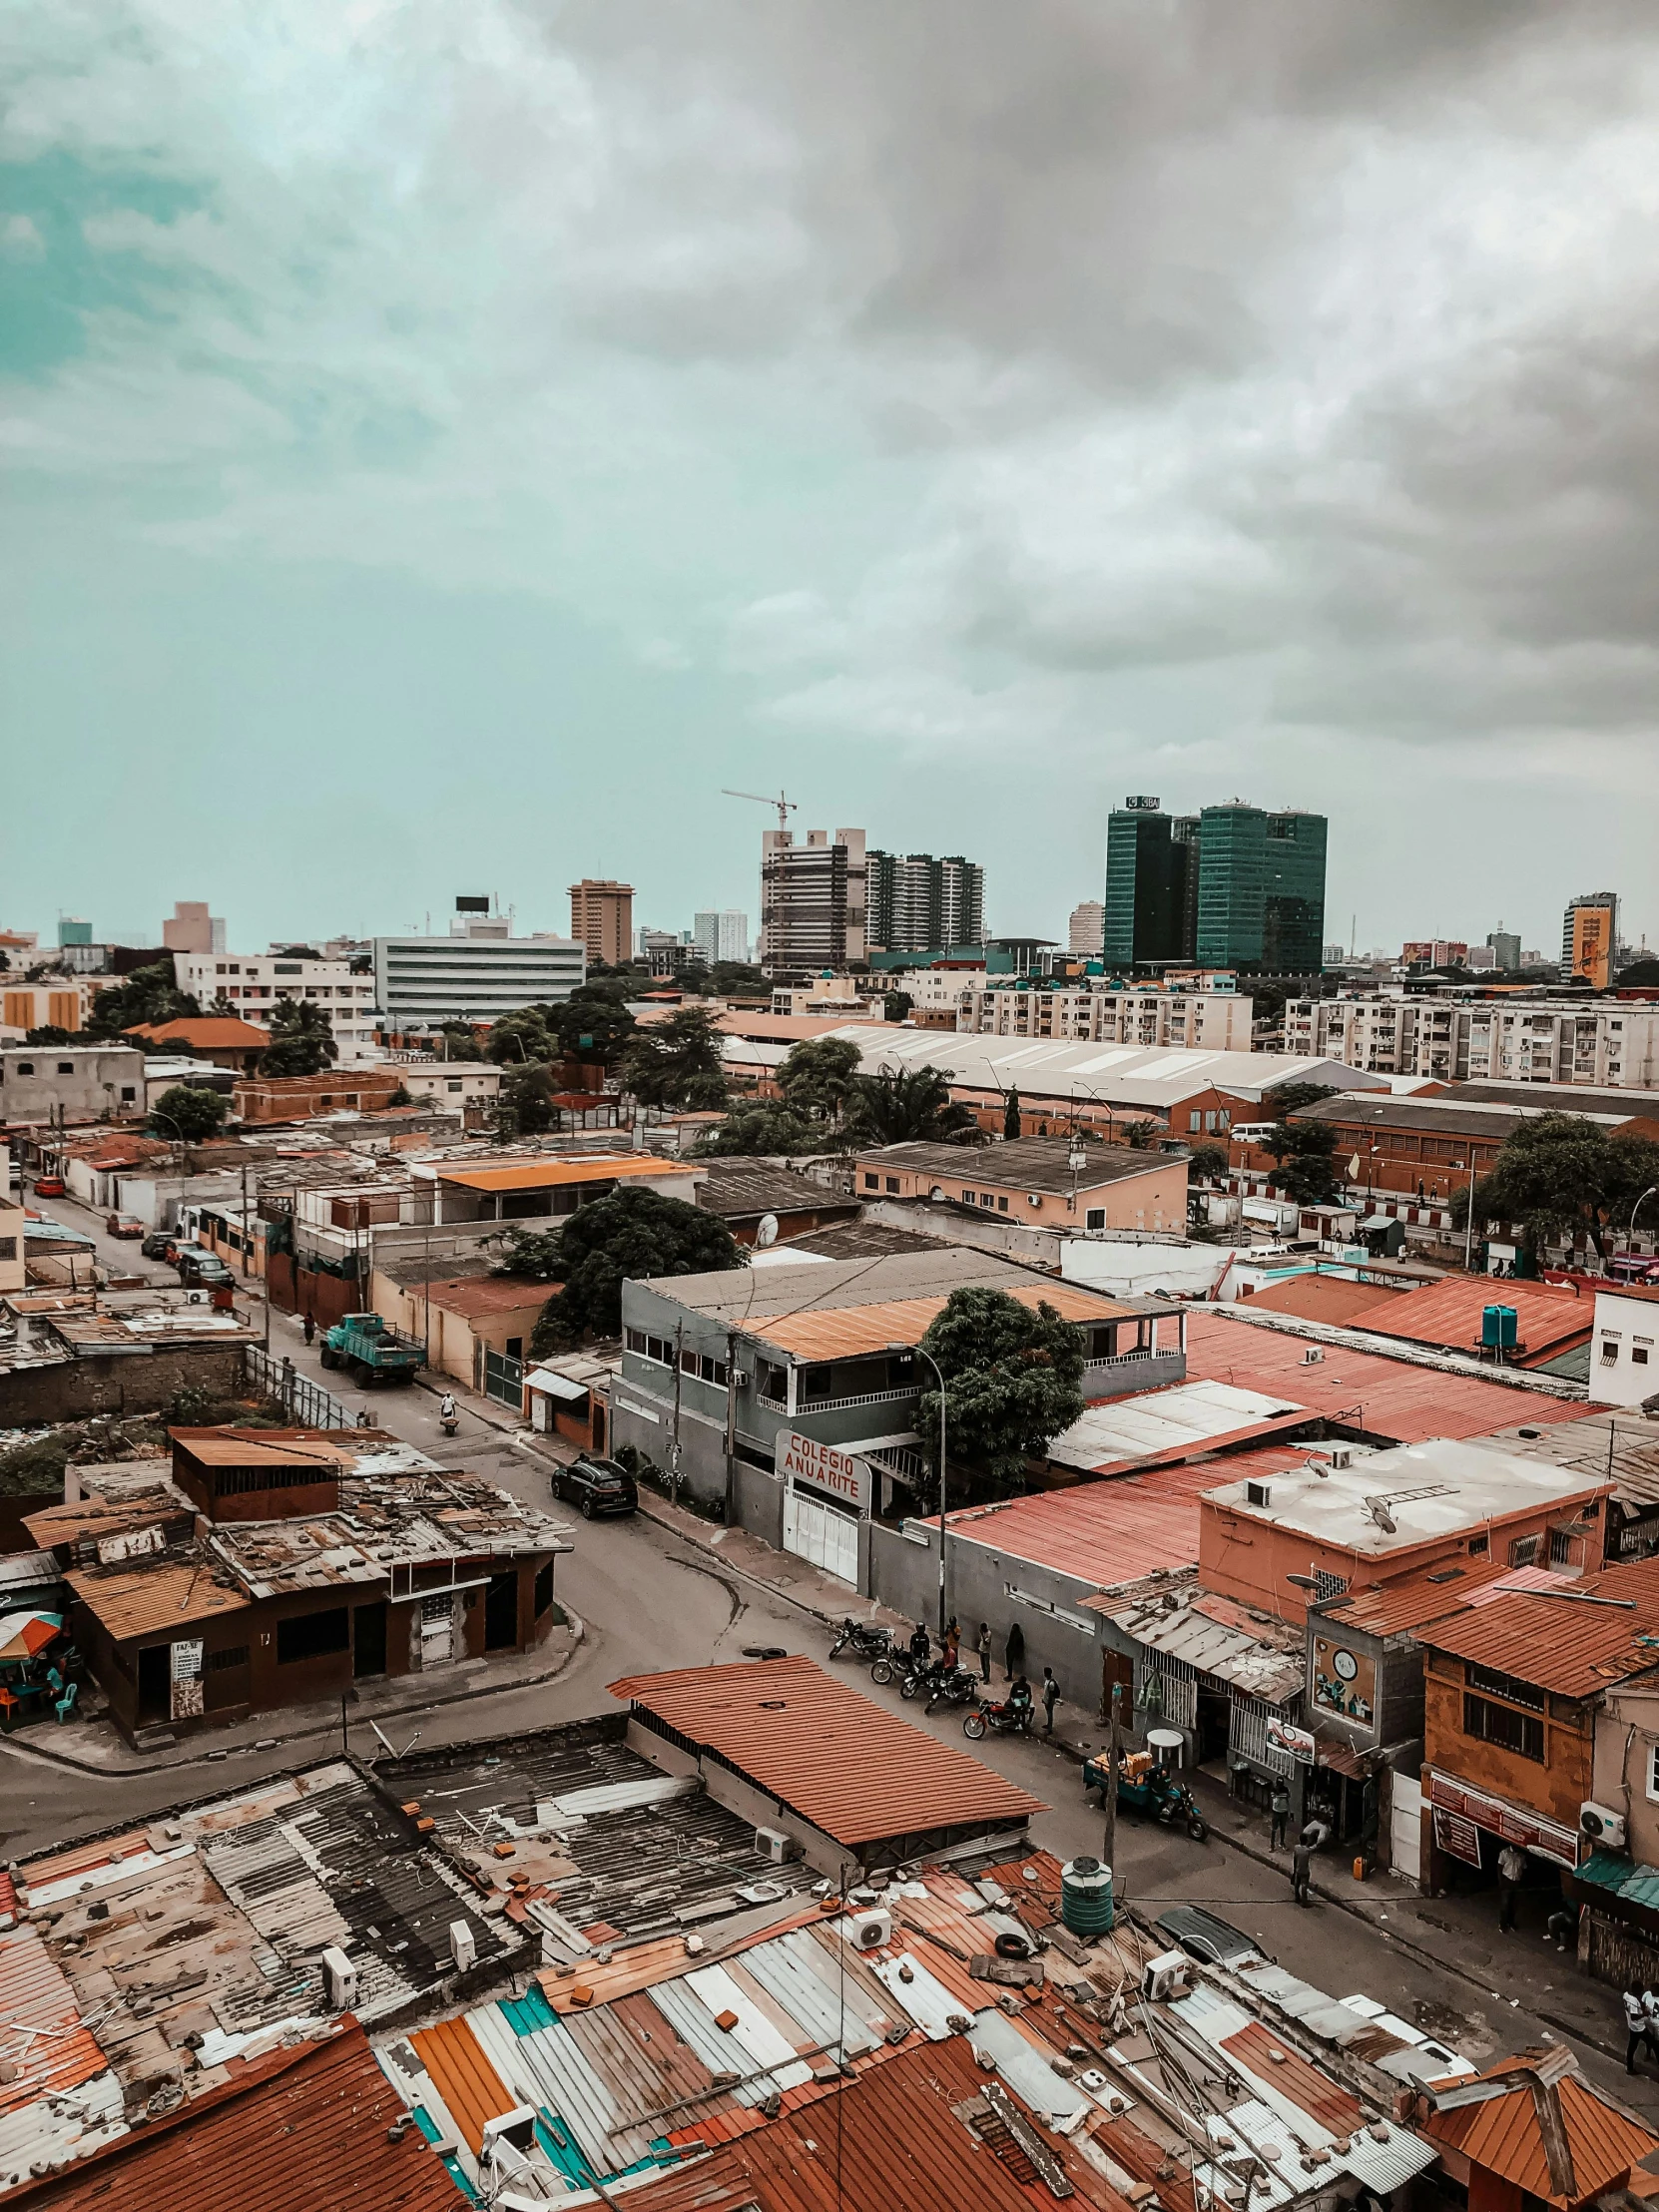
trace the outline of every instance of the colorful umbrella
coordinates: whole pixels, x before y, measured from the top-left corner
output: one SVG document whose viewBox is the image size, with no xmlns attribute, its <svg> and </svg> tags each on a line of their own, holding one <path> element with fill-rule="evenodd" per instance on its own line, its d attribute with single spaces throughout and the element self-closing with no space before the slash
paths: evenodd
<svg viewBox="0 0 1659 2212">
<path fill-rule="evenodd" d="M 31 1660 L 46 1648 L 63 1630 L 62 1615 L 47 1612 L 22 1611 L 0 1617 L 0 1662 Z"/>
</svg>

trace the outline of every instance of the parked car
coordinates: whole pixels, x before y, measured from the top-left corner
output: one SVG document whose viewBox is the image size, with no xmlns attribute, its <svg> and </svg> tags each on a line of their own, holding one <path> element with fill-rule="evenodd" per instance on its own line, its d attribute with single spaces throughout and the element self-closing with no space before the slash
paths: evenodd
<svg viewBox="0 0 1659 2212">
<path fill-rule="evenodd" d="M 552 1477 L 553 1496 L 575 1502 L 585 1518 L 607 1513 L 622 1514 L 638 1511 L 638 1493 L 634 1478 L 615 1461 L 583 1455 L 571 1465 L 555 1467 Z"/>
<path fill-rule="evenodd" d="M 145 1238 L 144 1223 L 137 1217 L 127 1213 L 113 1212 L 108 1215 L 106 1222 L 106 1233 L 113 1238 L 124 1239 Z"/>
<path fill-rule="evenodd" d="M 1201 1907 L 1176 1905 L 1168 1909 L 1153 1922 L 1157 1930 L 1177 1945 L 1206 1963 L 1231 1964 L 1247 1957 L 1262 1957 L 1267 1955 L 1257 1940 Z"/>
<path fill-rule="evenodd" d="M 189 1287 L 209 1288 L 235 1284 L 236 1279 L 231 1269 L 216 1255 L 201 1248 L 191 1248 L 181 1255 L 177 1265 L 181 1283 Z"/>
<path fill-rule="evenodd" d="M 61 1198 L 67 1196 L 67 1187 L 63 1177 L 56 1175 L 45 1175 L 37 1177 L 34 1187 L 36 1198 Z"/>
<path fill-rule="evenodd" d="M 141 1245 L 141 1255 L 146 1259 L 164 1261 L 169 1258 L 175 1244 L 174 1234 L 170 1231 L 157 1230 L 146 1235 Z"/>
</svg>

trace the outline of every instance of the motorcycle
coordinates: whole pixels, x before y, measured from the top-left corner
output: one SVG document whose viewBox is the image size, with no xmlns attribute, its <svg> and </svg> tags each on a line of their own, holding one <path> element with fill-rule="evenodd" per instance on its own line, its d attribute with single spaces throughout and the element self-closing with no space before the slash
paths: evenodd
<svg viewBox="0 0 1659 2212">
<path fill-rule="evenodd" d="M 927 1687 L 927 1700 L 923 1712 L 929 1716 L 939 1706 L 977 1706 L 980 1676 L 974 1671 L 959 1665 L 950 1669 L 934 1668 Z"/>
<path fill-rule="evenodd" d="M 1142 1753 L 1118 1761 L 1118 1805 L 1124 1809 L 1155 1818 L 1162 1826 L 1183 1826 L 1194 1841 L 1205 1841 L 1210 1831 L 1189 1788 L 1173 1774 Z M 1104 1760 L 1085 1761 L 1083 1772 L 1083 1790 L 1104 1792 L 1108 1769 Z"/>
<path fill-rule="evenodd" d="M 987 1734 L 1031 1734 L 1035 1708 L 1033 1702 L 1003 1700 L 999 1702 L 977 1704 L 963 1716 L 963 1735 L 974 1741 L 982 1740 Z"/>
<path fill-rule="evenodd" d="M 829 1654 L 831 1661 L 848 1651 L 859 1660 L 877 1661 L 891 1650 L 891 1638 L 888 1630 L 869 1624 L 859 1623 L 848 1617 L 842 1619 Z"/>
<path fill-rule="evenodd" d="M 923 1679 L 933 1665 L 931 1655 L 921 1656 L 906 1646 L 891 1649 L 875 1661 L 870 1670 L 872 1682 L 883 1686 L 896 1680 L 899 1684 L 901 1697 L 909 1701 L 917 1695 Z"/>
</svg>

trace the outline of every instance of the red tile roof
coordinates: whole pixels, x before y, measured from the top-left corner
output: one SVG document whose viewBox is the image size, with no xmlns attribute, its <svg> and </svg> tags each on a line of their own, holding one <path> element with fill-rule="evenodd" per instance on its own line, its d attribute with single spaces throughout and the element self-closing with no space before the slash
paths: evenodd
<svg viewBox="0 0 1659 2212">
<path fill-rule="evenodd" d="M 1407 1444 L 1435 1436 L 1461 1438 L 1494 1433 L 1522 1421 L 1538 1426 L 1582 1417 L 1583 1399 L 1447 1372 L 1345 1345 L 1311 1345 L 1306 1337 L 1195 1307 L 1188 1309 L 1188 1379 L 1213 1379 L 1270 1394 L 1286 1394 L 1316 1413 L 1362 1412 L 1366 1430 Z M 1304 1356 L 1312 1348 L 1324 1353 L 1321 1362 L 1304 1364 Z M 1236 1479 L 1231 1460 L 1227 1479 Z"/>
<path fill-rule="evenodd" d="M 1466 1354 L 1474 1352 L 1480 1340 L 1482 1316 L 1487 1306 L 1502 1305 L 1515 1309 L 1519 1339 L 1528 1359 L 1545 1358 L 1587 1338 L 1593 1323 L 1594 1300 L 1566 1289 L 1520 1281 L 1495 1285 L 1483 1279 L 1449 1277 L 1438 1283 L 1395 1297 L 1355 1324 L 1362 1331 Z"/>
<path fill-rule="evenodd" d="M 1506 2094 L 1432 2113 L 1421 2130 L 1430 2140 L 1458 2149 L 1472 2164 L 1501 2177 L 1526 2194 L 1557 2206 L 1584 2202 L 1626 2179 L 1632 2166 L 1659 2148 L 1659 2137 L 1603 2099 L 1574 2072 L 1549 2085 L 1534 2080 L 1541 2053 L 1529 2053 L 1488 2070 L 1481 2080 L 1515 2074 L 1514 2087 Z M 1554 2191 L 1537 2104 L 1538 2094 L 1556 2101 L 1574 2179 L 1570 2195 Z"/>
<path fill-rule="evenodd" d="M 444 2167 L 412 2123 L 396 2144 L 386 2134 L 405 2109 L 371 2055 L 361 2029 L 349 2018 L 332 2038 L 255 2060 L 235 2079 L 66 2168 L 0 2197 L 3 2205 L 77 2212 L 94 2203 L 100 2212 L 462 2212 L 462 2202 Z"/>
<path fill-rule="evenodd" d="M 680 1670 L 621 1678 L 608 1688 L 725 1762 L 835 1842 L 848 1846 L 930 1830 L 1016 1823 L 1044 1810 L 1043 1804 L 972 1757 L 903 1722 L 804 1656 Z"/>
</svg>

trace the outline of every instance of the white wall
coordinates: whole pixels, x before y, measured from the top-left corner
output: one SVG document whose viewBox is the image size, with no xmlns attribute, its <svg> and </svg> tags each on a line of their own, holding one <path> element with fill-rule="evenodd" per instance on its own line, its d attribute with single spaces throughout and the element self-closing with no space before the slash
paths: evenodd
<svg viewBox="0 0 1659 2212">
<path fill-rule="evenodd" d="M 1597 1290 L 1595 1302 L 1595 1316 L 1589 1372 L 1589 1397 L 1593 1403 L 1638 1407 L 1649 1397 L 1659 1397 L 1659 1294 Z"/>
</svg>

